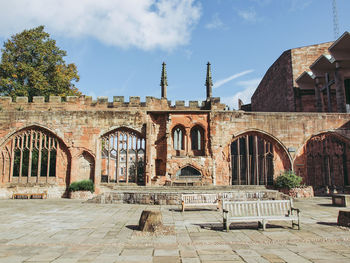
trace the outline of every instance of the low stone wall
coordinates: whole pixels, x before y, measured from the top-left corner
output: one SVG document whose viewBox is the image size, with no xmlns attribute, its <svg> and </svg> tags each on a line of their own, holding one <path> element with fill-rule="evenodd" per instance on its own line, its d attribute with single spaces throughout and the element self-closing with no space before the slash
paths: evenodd
<svg viewBox="0 0 350 263">
<path fill-rule="evenodd" d="M 309 198 L 314 197 L 314 193 L 312 185 L 307 187 L 296 188 L 288 189 L 279 189 L 279 191 L 293 198 Z"/>
<path fill-rule="evenodd" d="M 173 192 L 141 191 L 128 192 L 116 191 L 111 191 L 109 192 L 105 192 L 87 201 L 93 203 L 101 203 L 105 204 L 112 203 L 123 203 L 138 204 L 161 205 L 181 205 L 181 194 L 201 193 L 201 191 L 181 191 Z M 283 194 L 273 190 L 245 191 L 222 191 L 224 192 L 216 191 L 207 191 L 202 192 L 205 193 L 217 193 L 219 198 L 223 198 L 231 200 L 244 200 L 267 199 L 285 199 Z"/>
<path fill-rule="evenodd" d="M 47 198 L 53 199 L 57 198 L 61 198 L 64 197 L 66 191 L 66 187 L 50 185 L 38 185 L 28 186 L 22 185 L 24 186 L 10 186 L 6 188 L 0 188 L 0 199 L 10 199 L 12 198 L 14 193 L 33 194 L 38 194 L 42 193 L 47 192 Z"/>
<path fill-rule="evenodd" d="M 69 192 L 69 198 L 71 199 L 88 200 L 93 198 L 94 196 L 94 194 L 89 191 L 71 191 L 73 192 Z"/>
</svg>

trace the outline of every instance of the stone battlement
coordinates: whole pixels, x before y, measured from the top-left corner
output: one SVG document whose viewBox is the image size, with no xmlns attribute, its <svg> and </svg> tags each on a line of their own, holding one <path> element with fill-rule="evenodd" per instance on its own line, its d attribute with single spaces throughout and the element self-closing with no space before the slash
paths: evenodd
<svg viewBox="0 0 350 263">
<path fill-rule="evenodd" d="M 174 107 L 171 102 L 164 98 L 161 99 L 153 97 L 147 96 L 145 102 L 142 102 L 139 96 L 130 96 L 129 101 L 125 101 L 125 96 L 113 96 L 113 101 L 108 101 L 108 97 L 99 97 L 94 101 L 91 96 L 69 96 L 65 97 L 55 96 L 50 96 L 48 101 L 45 101 L 45 96 L 34 96 L 32 102 L 29 102 L 28 97 L 18 97 L 14 100 L 10 97 L 4 97 L 0 97 L 0 106 L 2 110 L 16 110 L 20 111 L 27 110 L 93 110 L 101 109 L 106 110 L 126 110 L 130 109 L 151 110 L 204 110 L 215 109 L 220 110 L 225 109 L 225 105 L 220 103 L 220 98 L 213 98 L 209 101 L 189 101 L 188 105 L 186 105 L 185 101 L 175 101 Z"/>
</svg>

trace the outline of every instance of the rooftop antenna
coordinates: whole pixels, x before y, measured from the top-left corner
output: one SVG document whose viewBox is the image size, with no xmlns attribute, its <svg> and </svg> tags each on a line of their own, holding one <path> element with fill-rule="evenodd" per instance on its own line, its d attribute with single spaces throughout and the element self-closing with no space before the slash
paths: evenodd
<svg viewBox="0 0 350 263">
<path fill-rule="evenodd" d="M 337 4 L 336 0 L 332 0 L 333 14 L 333 27 L 334 35 L 334 39 L 337 39 L 339 36 L 339 28 L 338 17 L 337 8 Z"/>
</svg>

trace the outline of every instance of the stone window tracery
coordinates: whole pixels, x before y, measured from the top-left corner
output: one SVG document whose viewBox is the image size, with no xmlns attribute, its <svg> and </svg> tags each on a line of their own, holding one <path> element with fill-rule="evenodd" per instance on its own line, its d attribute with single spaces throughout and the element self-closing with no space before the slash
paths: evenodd
<svg viewBox="0 0 350 263">
<path fill-rule="evenodd" d="M 196 126 L 192 128 L 191 133 L 191 142 L 192 150 L 202 150 L 203 146 L 203 141 L 202 143 L 203 137 L 203 130 L 200 126 Z"/>
<path fill-rule="evenodd" d="M 191 166 L 185 166 L 177 171 L 176 176 L 177 178 L 186 177 L 200 177 L 201 175 L 200 171 L 195 168 Z"/>
<path fill-rule="evenodd" d="M 102 163 L 101 182 L 113 182 L 117 183 L 122 182 L 144 184 L 144 173 L 145 151 L 145 140 L 142 135 L 132 129 L 124 128 L 118 128 L 102 137 Z"/>
<path fill-rule="evenodd" d="M 62 158 L 66 160 L 67 157 L 62 152 L 62 148 L 56 136 L 46 131 L 36 127 L 32 127 L 30 128 L 24 129 L 13 135 L 7 143 L 2 147 L 0 156 L 1 160 L 0 165 L 2 182 L 23 183 L 29 183 L 43 182 L 56 183 L 57 175 L 57 158 Z M 64 166 L 64 170 L 68 169 Z"/>
<path fill-rule="evenodd" d="M 182 126 L 176 126 L 173 130 L 173 146 L 175 150 L 184 150 L 184 149 L 185 141 L 184 143 L 185 136 L 185 132 Z"/>
<path fill-rule="evenodd" d="M 340 139 L 338 137 L 332 134 L 321 134 L 313 137 L 307 142 L 306 147 L 307 173 L 307 178 L 306 183 L 313 186 L 315 191 L 322 191 L 321 189 L 326 186 L 331 188 L 338 187 L 342 187 L 345 185 L 349 185 L 349 155 L 350 143 Z"/>
<path fill-rule="evenodd" d="M 272 142 L 257 134 L 248 134 L 241 136 L 233 142 L 231 144 L 232 179 L 232 184 L 239 185 L 273 185 L 274 165 L 274 145 Z"/>
</svg>

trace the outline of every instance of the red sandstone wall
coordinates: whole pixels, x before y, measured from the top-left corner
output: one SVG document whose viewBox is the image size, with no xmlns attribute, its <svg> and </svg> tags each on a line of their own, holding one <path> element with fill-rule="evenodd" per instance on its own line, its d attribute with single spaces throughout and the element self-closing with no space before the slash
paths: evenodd
<svg viewBox="0 0 350 263">
<path fill-rule="evenodd" d="M 275 156 L 275 175 L 278 175 L 281 170 L 290 168 L 290 158 L 296 170 L 298 163 L 293 161 L 300 156 L 306 141 L 314 135 L 330 130 L 350 139 L 350 128 L 348 114 L 328 113 L 267 113 L 232 111 L 195 111 L 191 109 L 174 111 L 146 111 L 147 107 L 118 108 L 114 110 L 105 107 L 100 109 L 90 106 L 89 111 L 75 110 L 78 106 L 67 107 L 66 111 L 56 108 L 49 110 L 38 110 L 31 104 L 31 110 L 16 109 L 16 105 L 2 106 L 3 111 L 0 112 L 0 148 L 5 144 L 13 133 L 23 128 L 34 125 L 47 129 L 63 140 L 69 154 L 71 166 L 66 178 L 68 182 L 74 181 L 78 178 L 79 168 L 79 158 L 83 152 L 89 153 L 95 165 L 95 180 L 98 185 L 101 168 L 101 152 L 100 137 L 107 132 L 120 127 L 128 127 L 142 133 L 146 138 L 146 173 L 148 177 L 147 183 L 164 184 L 167 179 L 172 179 L 180 168 L 186 165 L 190 165 L 200 170 L 206 183 L 221 185 L 230 184 L 230 145 L 233 139 L 242 134 L 249 132 L 258 133 L 268 137 L 278 145 Z M 189 146 L 182 156 L 174 155 L 171 130 L 178 124 L 182 124 L 187 130 L 198 123 L 205 129 L 205 154 L 201 156 L 193 156 Z M 287 148 L 293 148 L 297 151 L 288 153 Z M 161 160 L 163 164 L 156 164 L 157 160 Z"/>
<path fill-rule="evenodd" d="M 298 87 L 295 81 L 304 71 L 310 71 L 309 67 L 321 54 L 328 54 L 328 47 L 333 43 L 331 42 L 326 43 L 303 47 L 292 49 L 284 52 L 274 63 L 268 70 L 262 80 L 251 99 L 252 111 L 279 112 L 288 112 L 301 111 L 305 112 L 310 111 L 315 111 L 314 100 L 309 98 L 307 99 L 302 98 L 301 101 L 296 99 L 293 91 L 293 87 Z"/>
<path fill-rule="evenodd" d="M 252 111 L 277 112 L 288 112 L 295 111 L 294 99 L 294 95 L 292 86 L 293 80 L 291 49 L 283 53 L 274 63 L 268 70 L 253 95 L 251 99 Z"/>
<path fill-rule="evenodd" d="M 290 163 L 297 170 L 300 165 L 299 161 L 301 160 L 300 156 L 303 155 L 303 147 L 312 136 L 327 131 L 333 131 L 347 138 L 350 138 L 349 120 L 346 114 L 334 114 L 326 113 L 322 114 L 316 113 L 261 113 L 223 112 L 216 112 L 211 114 L 210 130 L 211 128 L 211 142 L 213 154 L 212 154 L 216 169 L 215 177 L 218 184 L 229 184 L 231 174 L 230 167 L 230 145 L 234 138 L 242 134 L 249 132 L 254 132 L 259 133 L 272 139 L 279 145 L 275 157 L 275 176 L 277 176 L 282 172 L 291 168 Z M 286 157 L 288 154 L 291 161 L 291 163 Z M 288 148 L 294 150 L 288 153 Z M 298 161 L 294 162 L 295 158 Z"/>
<path fill-rule="evenodd" d="M 325 43 L 314 45 L 291 49 L 292 65 L 293 86 L 298 87 L 296 80 L 304 71 L 310 71 L 309 67 L 314 63 L 317 58 L 323 54 L 329 54 L 328 49 L 331 45 L 334 42 L 329 42 Z"/>
</svg>

